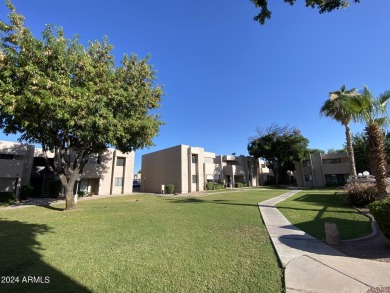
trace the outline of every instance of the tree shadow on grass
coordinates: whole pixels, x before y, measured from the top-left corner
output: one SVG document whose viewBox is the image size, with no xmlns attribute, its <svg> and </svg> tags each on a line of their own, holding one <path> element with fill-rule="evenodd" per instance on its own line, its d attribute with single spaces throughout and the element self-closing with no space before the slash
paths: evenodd
<svg viewBox="0 0 390 293">
<path fill-rule="evenodd" d="M 308 193 L 306 194 L 293 199 L 292 201 L 301 202 L 305 202 L 313 205 L 320 206 L 326 205 L 339 206 L 343 206 L 345 205 L 345 201 L 343 200 L 341 196 L 325 194 L 315 193 Z"/>
<path fill-rule="evenodd" d="M 302 211 L 318 211 L 316 218 L 317 219 L 321 218 L 323 214 L 327 211 L 331 209 L 339 209 L 334 211 L 341 214 L 355 214 L 356 212 L 352 210 L 350 211 L 340 210 L 340 208 L 347 208 L 349 207 L 342 198 L 335 195 L 323 194 L 309 193 L 295 198 L 290 202 L 303 202 L 307 205 L 313 206 L 313 208 L 302 208 L 293 206 L 293 207 L 284 206 L 283 202 L 276 207 L 281 211 L 289 209 L 293 210 Z"/>
<path fill-rule="evenodd" d="M 257 207 L 257 204 L 241 203 L 239 203 L 227 200 L 204 200 L 196 198 L 190 197 L 189 198 L 171 199 L 167 199 L 168 201 L 172 203 L 187 204 L 192 203 L 192 204 L 196 203 L 197 204 L 201 203 L 214 204 L 227 205 L 242 206 L 246 206 Z"/>
<path fill-rule="evenodd" d="M 294 224 L 295 226 L 301 230 L 306 232 L 317 239 L 325 241 L 326 237 L 325 232 L 325 223 L 328 222 L 332 223 L 336 223 L 340 236 L 340 240 L 348 239 L 352 239 L 366 236 L 371 233 L 371 223 L 369 222 L 329 217 L 324 217 L 324 218 L 316 220 L 317 221 L 316 225 L 313 225 L 313 221 L 303 222 Z M 355 228 L 360 227 L 360 230 Z M 366 231 L 366 234 L 361 232 Z"/>
<path fill-rule="evenodd" d="M 51 210 L 59 211 L 63 211 L 65 210 L 64 206 L 63 208 L 56 207 L 49 205 L 40 205 L 40 206 Z"/>
<path fill-rule="evenodd" d="M 357 212 L 352 209 L 348 210 L 344 209 L 350 207 L 343 200 L 343 199 L 334 195 L 324 194 L 310 193 L 293 199 L 292 202 L 300 202 L 305 203 L 305 207 L 287 206 L 283 206 L 283 203 L 277 206 L 278 210 L 283 213 L 283 210 L 293 210 L 299 212 L 311 211 L 316 213 L 312 221 L 303 222 L 294 224 L 296 227 L 318 239 L 325 240 L 325 223 L 327 222 L 336 223 L 339 231 L 341 239 L 350 239 L 365 236 L 361 231 L 367 231 L 368 235 L 371 231 L 371 223 L 368 221 L 362 221 L 354 219 L 348 219 L 348 214 L 356 214 Z M 330 215 L 329 213 L 337 214 L 341 217 L 330 217 L 325 215 Z M 313 208 L 308 208 L 309 206 Z"/>
<path fill-rule="evenodd" d="M 1 261 L 0 272 L 0 292 L 81 292 L 86 293 L 91 291 L 64 274 L 55 268 L 43 261 L 43 257 L 40 252 L 44 250 L 41 244 L 37 239 L 37 236 L 48 233 L 54 233 L 52 229 L 48 226 L 43 224 L 33 224 L 17 221 L 11 221 L 0 218 L 0 257 Z"/>
</svg>

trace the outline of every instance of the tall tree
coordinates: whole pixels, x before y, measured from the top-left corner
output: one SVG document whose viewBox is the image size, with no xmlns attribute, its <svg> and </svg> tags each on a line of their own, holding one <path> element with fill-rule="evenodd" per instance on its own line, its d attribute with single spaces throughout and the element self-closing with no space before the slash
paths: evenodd
<svg viewBox="0 0 390 293">
<path fill-rule="evenodd" d="M 323 0 L 305 0 L 305 6 L 318 9 L 319 13 L 330 12 L 337 9 L 344 8 L 349 6 L 349 0 L 331 0 L 327 1 Z M 268 7 L 268 0 L 251 0 L 252 4 L 253 2 L 257 8 L 260 8 L 260 13 L 254 17 L 254 20 L 259 22 L 260 24 L 264 24 L 266 19 L 270 19 L 272 14 Z M 296 0 L 284 0 L 284 2 L 291 5 L 295 4 Z M 353 0 L 352 2 L 356 3 L 360 3 L 360 0 Z"/>
<path fill-rule="evenodd" d="M 378 189 L 378 197 L 382 198 L 387 196 L 387 163 L 382 126 L 388 123 L 388 116 L 386 115 L 387 109 L 387 104 L 390 98 L 390 91 L 386 91 L 377 98 L 374 98 L 372 94 L 366 86 L 365 86 L 358 96 L 352 97 L 350 101 L 350 105 L 355 112 L 358 120 L 366 123 L 365 131 L 367 136 L 367 141 L 369 153 L 370 165 L 371 170 L 375 177 L 377 189 Z"/>
<path fill-rule="evenodd" d="M 72 209 L 76 207 L 73 188 L 78 176 L 82 174 L 89 157 L 93 154 L 104 152 L 111 145 L 124 153 L 148 146 L 153 145 L 152 138 L 157 135 L 161 122 L 158 115 L 151 115 L 148 111 L 159 107 L 162 94 L 160 86 L 154 85 L 155 73 L 147 58 L 139 60 L 136 55 L 124 56 L 120 66 L 116 67 L 111 51 L 112 47 L 105 38 L 103 42 L 90 42 L 87 48 L 80 44 L 78 38 L 66 39 L 62 29 L 49 26 L 44 30 L 42 39 L 35 38 L 28 28 L 24 26 L 24 17 L 16 12 L 11 2 L 7 0 L 7 6 L 10 10 L 9 23 L 0 20 L 0 126 L 6 134 L 20 134 L 20 140 L 41 145 L 49 168 L 59 177 L 65 190 L 66 202 L 66 209 Z M 55 152 L 54 166 L 49 165 L 48 152 Z"/>
<path fill-rule="evenodd" d="M 349 125 L 352 119 L 356 119 L 354 118 L 355 113 L 352 109 L 349 103 L 350 98 L 359 94 L 355 89 L 347 90 L 344 84 L 340 89 L 340 90 L 329 93 L 329 98 L 326 100 L 321 108 L 320 113 L 321 115 L 329 117 L 341 123 L 345 127 L 345 131 L 347 144 L 347 150 L 350 163 L 350 175 L 355 176 L 357 175 L 356 170 L 353 147 L 352 142 L 352 136 L 351 131 Z"/>
<path fill-rule="evenodd" d="M 294 161 L 300 161 L 306 157 L 309 153 L 308 146 L 309 141 L 301 135 L 300 131 L 296 128 L 291 128 L 286 126 L 281 127 L 273 123 L 270 127 L 263 129 L 257 129 L 258 136 L 251 138 L 247 148 L 250 155 L 256 158 L 261 158 L 265 160 L 274 172 L 276 183 L 279 184 L 279 175 L 281 174 L 285 175 L 286 171 L 294 169 Z"/>
</svg>

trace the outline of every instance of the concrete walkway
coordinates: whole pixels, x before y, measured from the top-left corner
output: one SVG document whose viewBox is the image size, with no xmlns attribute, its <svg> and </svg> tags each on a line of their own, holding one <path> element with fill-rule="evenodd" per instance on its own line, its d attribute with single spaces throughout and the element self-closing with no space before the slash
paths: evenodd
<svg viewBox="0 0 390 293">
<path fill-rule="evenodd" d="M 279 259 L 285 271 L 285 287 L 287 293 L 301 292 L 365 292 L 373 288 L 384 287 L 390 287 L 390 264 L 386 263 L 349 257 L 321 241 L 316 239 L 292 225 L 275 207 L 276 204 L 299 192 L 299 190 L 293 190 L 277 197 L 265 201 L 258 204 L 259 209 Z"/>
</svg>

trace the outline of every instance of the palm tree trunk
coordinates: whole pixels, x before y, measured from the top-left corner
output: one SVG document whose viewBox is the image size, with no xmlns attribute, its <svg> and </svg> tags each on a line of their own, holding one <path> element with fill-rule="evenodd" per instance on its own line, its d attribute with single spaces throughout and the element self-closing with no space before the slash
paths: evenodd
<svg viewBox="0 0 390 293">
<path fill-rule="evenodd" d="M 355 160 L 353 147 L 352 140 L 352 135 L 348 124 L 345 124 L 346 133 L 347 147 L 348 154 L 350 165 L 350 175 L 355 177 L 357 176 Z"/>
<path fill-rule="evenodd" d="M 387 163 L 385 150 L 384 145 L 384 140 L 383 133 L 381 128 L 376 122 L 367 125 L 366 129 L 368 141 L 369 156 L 370 162 L 370 166 L 376 181 L 376 185 L 378 190 L 378 199 L 381 199 L 387 196 Z"/>
</svg>

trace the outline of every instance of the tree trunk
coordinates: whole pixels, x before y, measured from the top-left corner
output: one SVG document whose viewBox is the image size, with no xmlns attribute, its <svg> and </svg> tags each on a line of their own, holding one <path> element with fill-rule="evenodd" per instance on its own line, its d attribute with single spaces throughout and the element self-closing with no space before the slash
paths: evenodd
<svg viewBox="0 0 390 293">
<path fill-rule="evenodd" d="M 378 199 L 381 199 L 387 196 L 387 163 L 385 150 L 384 145 L 384 140 L 383 133 L 381 128 L 378 124 L 374 122 L 366 127 L 368 148 L 369 152 L 370 166 L 376 181 L 376 186 L 378 190 Z"/>
<path fill-rule="evenodd" d="M 74 192 L 74 186 L 76 182 L 78 176 L 78 172 L 74 172 L 70 177 L 71 178 L 66 178 L 64 175 L 60 176 L 61 181 L 63 186 L 65 190 L 65 195 L 66 203 L 65 210 L 71 210 L 76 209 L 76 204 Z"/>
<path fill-rule="evenodd" d="M 73 189 L 72 191 L 66 193 L 66 205 L 65 210 L 72 210 L 76 209 L 75 197 L 73 193 Z"/>
<path fill-rule="evenodd" d="M 347 149 L 350 165 L 350 175 L 355 177 L 357 176 L 355 160 L 353 147 L 352 140 L 352 135 L 350 130 L 349 125 L 345 125 L 346 131 Z"/>
<path fill-rule="evenodd" d="M 272 165 L 272 169 L 274 174 L 275 180 L 275 184 L 278 185 L 279 185 L 279 169 L 278 165 L 274 164 L 276 165 Z"/>
</svg>

